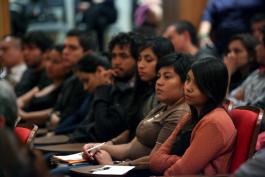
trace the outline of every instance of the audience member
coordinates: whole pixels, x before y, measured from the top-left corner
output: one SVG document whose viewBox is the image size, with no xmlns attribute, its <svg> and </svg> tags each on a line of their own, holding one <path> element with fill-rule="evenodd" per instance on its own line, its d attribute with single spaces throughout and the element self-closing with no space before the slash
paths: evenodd
<svg viewBox="0 0 265 177">
<path fill-rule="evenodd" d="M 196 55 L 198 51 L 197 43 L 198 43 L 196 30 L 195 28 L 190 22 L 186 21 L 182 20 L 184 21 L 179 21 L 169 26 L 164 33 L 163 36 L 171 40 L 177 52 L 181 52 L 188 53 L 192 55 Z"/>
<path fill-rule="evenodd" d="M 245 79 L 249 74 L 257 68 L 256 53 L 255 49 L 257 44 L 257 42 L 251 35 L 246 33 L 247 34 L 239 34 L 232 37 L 229 42 L 227 48 L 226 54 L 224 58 L 224 63 L 226 64 L 230 78 L 230 83 L 229 90 L 232 90 L 239 86 Z"/>
<path fill-rule="evenodd" d="M 50 84 L 50 80 L 47 77 L 44 67 L 45 58 L 52 45 L 52 41 L 46 34 L 42 32 L 37 31 L 35 32 L 31 32 L 25 35 L 23 39 L 23 51 L 25 63 L 26 63 L 28 67 L 26 71 L 24 72 L 20 82 L 16 84 L 15 91 L 17 96 L 21 96 L 27 92 L 35 86 L 42 88 Z"/>
<path fill-rule="evenodd" d="M 262 40 L 262 35 L 261 31 L 263 26 L 265 26 L 265 14 L 263 13 L 259 13 L 255 15 L 254 15 L 251 20 L 251 30 L 252 34 L 256 39 L 257 40 Z"/>
<path fill-rule="evenodd" d="M 161 146 L 158 150 L 151 154 L 150 161 L 150 167 L 152 171 L 166 176 L 196 174 L 215 175 L 228 173 L 229 166 L 236 136 L 236 130 L 232 121 L 225 109 L 221 106 L 225 97 L 228 84 L 228 72 L 224 63 L 210 56 L 208 57 L 196 60 L 192 65 L 188 73 L 184 88 L 185 100 L 190 105 L 192 113 L 182 118 L 171 135 Z"/>
<path fill-rule="evenodd" d="M 3 63 L 4 66 L 6 70 L 6 78 L 5 78 L 14 88 L 19 81 L 20 81 L 23 74 L 27 67 L 26 66 L 24 62 L 22 49 L 22 45 L 20 39 L 12 36 L 5 36 L 1 42 L 0 47 L 0 59 Z"/>
<path fill-rule="evenodd" d="M 182 52 L 192 54 L 190 55 L 196 56 L 195 58 L 199 57 L 201 55 L 212 55 L 217 56 L 216 49 L 213 47 L 208 45 L 203 47 L 199 49 L 198 46 L 197 32 L 193 24 L 188 21 L 182 20 L 180 20 L 173 24 L 168 27 L 167 28 L 163 35 L 169 39 L 170 39 L 174 46 L 176 51 L 178 52 Z"/>
</svg>

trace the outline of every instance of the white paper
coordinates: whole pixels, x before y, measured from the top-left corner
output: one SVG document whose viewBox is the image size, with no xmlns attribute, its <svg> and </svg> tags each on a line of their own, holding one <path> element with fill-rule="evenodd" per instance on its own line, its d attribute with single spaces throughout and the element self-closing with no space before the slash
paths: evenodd
<svg viewBox="0 0 265 177">
<path fill-rule="evenodd" d="M 79 160 L 83 160 L 83 158 L 82 153 L 76 153 L 75 154 L 67 155 L 59 156 L 55 156 L 53 157 L 64 161 L 66 161 Z"/>
<path fill-rule="evenodd" d="M 134 166 L 127 166 L 111 165 L 105 165 L 105 166 L 91 170 L 93 171 L 92 174 L 111 175 L 121 175 L 126 174 L 126 173 L 136 167 Z M 109 169 L 103 170 L 102 169 L 107 167 L 108 167 L 109 167 Z"/>
</svg>

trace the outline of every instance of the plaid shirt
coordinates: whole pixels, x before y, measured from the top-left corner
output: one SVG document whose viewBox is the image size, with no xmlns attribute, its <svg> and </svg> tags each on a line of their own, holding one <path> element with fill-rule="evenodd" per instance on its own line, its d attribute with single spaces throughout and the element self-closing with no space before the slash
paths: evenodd
<svg viewBox="0 0 265 177">
<path fill-rule="evenodd" d="M 231 94 L 229 98 L 234 104 L 235 106 L 248 105 L 254 105 L 258 102 L 262 100 L 265 96 L 265 71 L 260 69 L 256 69 L 256 70 L 252 72 L 240 86 L 231 92 Z M 243 89 L 244 94 L 243 95 L 244 100 L 239 100 L 235 97 L 237 93 L 240 89 Z"/>
</svg>

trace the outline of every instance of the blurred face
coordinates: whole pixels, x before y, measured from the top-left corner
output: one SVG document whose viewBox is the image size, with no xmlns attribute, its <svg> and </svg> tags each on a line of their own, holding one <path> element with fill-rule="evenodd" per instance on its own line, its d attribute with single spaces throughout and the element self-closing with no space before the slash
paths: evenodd
<svg viewBox="0 0 265 177">
<path fill-rule="evenodd" d="M 27 66 L 32 67 L 38 66 L 41 62 L 43 55 L 42 51 L 37 46 L 33 45 L 24 45 L 23 48 L 24 60 L 27 65 Z"/>
<path fill-rule="evenodd" d="M 145 49 L 141 52 L 137 62 L 137 66 L 139 75 L 142 81 L 148 81 L 146 82 L 153 80 L 156 76 L 156 67 L 158 59 L 154 53 L 151 48 L 146 48 L 148 49 Z"/>
<path fill-rule="evenodd" d="M 17 41 L 11 40 L 13 39 L 6 37 L 2 42 L 1 40 L 0 47 L 0 60 L 2 61 L 3 65 L 7 67 L 7 68 L 11 68 L 20 63 L 22 59 L 23 55 L 21 48 L 20 48 L 16 42 Z"/>
<path fill-rule="evenodd" d="M 81 72 L 79 71 L 77 75 L 78 75 L 78 77 L 81 81 L 83 84 L 84 90 L 86 90 L 88 92 L 93 93 L 98 85 L 99 72 L 98 71 L 94 73 Z"/>
<path fill-rule="evenodd" d="M 262 43 L 258 45 L 257 45 L 256 49 L 257 61 L 260 65 L 265 66 L 265 47 Z"/>
<path fill-rule="evenodd" d="M 249 58 L 248 53 L 246 49 L 243 45 L 241 41 L 239 40 L 234 40 L 229 43 L 227 57 L 228 60 L 232 60 L 236 68 L 240 68 L 248 64 Z"/>
<path fill-rule="evenodd" d="M 115 46 L 112 51 L 111 56 L 111 60 L 112 68 L 115 73 L 117 78 L 123 78 L 133 76 L 134 72 L 135 74 L 136 64 L 136 59 L 133 58 L 130 52 L 130 50 L 129 46 Z"/>
<path fill-rule="evenodd" d="M 208 99 L 207 96 L 202 93 L 198 87 L 198 86 L 195 80 L 192 70 L 190 70 L 187 75 L 187 78 L 184 85 L 184 89 L 185 99 L 186 103 L 187 103 L 192 106 L 196 107 L 197 110 L 199 110 L 204 107 L 204 106 L 207 102 Z"/>
<path fill-rule="evenodd" d="M 77 37 L 69 36 L 71 37 L 66 37 L 66 39 L 64 41 L 63 58 L 68 66 L 70 66 L 70 67 L 77 63 L 82 56 L 84 55 L 84 51 L 82 47 L 79 42 L 78 38 Z"/>
<path fill-rule="evenodd" d="M 158 78 L 156 82 L 156 95 L 159 101 L 160 101 L 167 104 L 167 105 L 171 105 L 173 104 L 182 97 L 183 97 L 183 84 L 179 75 L 175 72 L 173 67 L 171 66 L 167 66 L 161 68 L 158 73 Z"/>
<path fill-rule="evenodd" d="M 173 44 L 176 51 L 180 52 L 184 51 L 185 37 L 183 34 L 180 34 L 176 32 L 176 28 L 173 26 L 169 26 L 166 30 L 164 34 L 162 35 L 165 37 L 169 39 L 172 43 Z"/>
<path fill-rule="evenodd" d="M 51 50 L 53 51 L 50 51 L 46 59 L 45 65 L 46 71 L 48 75 L 48 77 L 52 79 L 52 80 L 63 79 L 65 75 L 69 70 L 67 69 L 64 61 L 63 61 L 61 53 L 55 50 Z"/>
<path fill-rule="evenodd" d="M 265 24 L 265 20 L 260 22 L 255 22 L 251 24 L 252 35 L 259 41 L 261 41 L 262 37 L 261 37 L 262 35 L 261 30 L 262 28 Z"/>
</svg>

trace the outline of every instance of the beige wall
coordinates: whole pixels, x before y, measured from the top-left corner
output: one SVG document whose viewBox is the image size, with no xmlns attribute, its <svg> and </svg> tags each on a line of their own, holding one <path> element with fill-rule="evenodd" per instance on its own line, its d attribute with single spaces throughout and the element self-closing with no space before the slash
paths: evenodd
<svg viewBox="0 0 265 177">
<path fill-rule="evenodd" d="M 180 19 L 183 20 L 188 20 L 192 22 L 196 27 L 198 27 L 200 22 L 203 11 L 207 2 L 207 0 L 163 0 L 164 17 L 163 24 L 162 26 L 165 27 L 169 25 L 170 24 L 175 23 L 173 22 Z"/>
<path fill-rule="evenodd" d="M 0 0 L 0 37 L 7 34 L 10 34 L 10 21 L 9 8 L 9 4 L 8 0 Z"/>
</svg>

